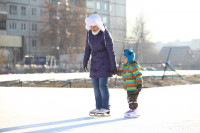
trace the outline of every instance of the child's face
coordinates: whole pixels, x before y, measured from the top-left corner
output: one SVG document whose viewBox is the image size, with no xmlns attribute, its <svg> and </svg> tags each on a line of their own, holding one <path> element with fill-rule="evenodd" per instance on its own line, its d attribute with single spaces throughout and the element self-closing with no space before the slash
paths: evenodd
<svg viewBox="0 0 200 133">
<path fill-rule="evenodd" d="M 126 63 L 128 62 L 128 60 L 126 56 L 123 56 L 123 62 Z"/>
</svg>

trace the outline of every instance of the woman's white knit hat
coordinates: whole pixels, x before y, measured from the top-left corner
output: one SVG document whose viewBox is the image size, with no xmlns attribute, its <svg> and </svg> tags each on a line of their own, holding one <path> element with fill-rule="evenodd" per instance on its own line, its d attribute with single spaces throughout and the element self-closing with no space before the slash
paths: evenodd
<svg viewBox="0 0 200 133">
<path fill-rule="evenodd" d="M 90 30 L 90 26 L 98 26 L 98 28 L 102 30 L 104 33 L 105 29 L 105 28 L 102 21 L 101 20 L 100 16 L 97 14 L 91 14 L 90 16 L 85 19 L 86 26 L 84 27 L 88 30 Z"/>
</svg>

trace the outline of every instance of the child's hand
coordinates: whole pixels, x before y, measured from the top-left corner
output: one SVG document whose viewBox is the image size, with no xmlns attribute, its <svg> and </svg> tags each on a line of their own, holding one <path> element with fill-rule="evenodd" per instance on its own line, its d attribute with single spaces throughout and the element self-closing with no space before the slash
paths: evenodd
<svg viewBox="0 0 200 133">
<path fill-rule="evenodd" d="M 116 68 L 111 70 L 112 71 L 112 75 L 113 73 L 114 75 L 118 73 L 118 71 Z"/>
<path fill-rule="evenodd" d="M 138 91 L 140 92 L 142 88 L 142 84 L 138 84 L 137 87 Z"/>
</svg>

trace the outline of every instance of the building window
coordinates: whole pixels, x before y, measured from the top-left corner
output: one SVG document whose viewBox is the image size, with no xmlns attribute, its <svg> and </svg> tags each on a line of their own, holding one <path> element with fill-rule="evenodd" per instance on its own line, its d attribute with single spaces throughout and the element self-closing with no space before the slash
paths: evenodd
<svg viewBox="0 0 200 133">
<path fill-rule="evenodd" d="M 32 31 L 37 31 L 37 24 L 32 24 Z"/>
<path fill-rule="evenodd" d="M 17 26 L 18 25 L 14 22 L 10 23 L 9 27 L 10 25 L 10 29 L 15 30 L 16 30 Z"/>
<path fill-rule="evenodd" d="M 40 31 L 43 31 L 44 30 L 44 26 L 42 25 L 40 25 Z"/>
<path fill-rule="evenodd" d="M 23 7 L 22 5 L 21 10 L 21 15 L 26 15 L 26 7 Z"/>
<path fill-rule="evenodd" d="M 36 47 L 37 43 L 36 45 L 36 40 L 32 40 L 32 47 Z"/>
<path fill-rule="evenodd" d="M 9 9 L 10 14 L 17 14 L 17 6 L 13 5 L 11 5 L 10 4 Z"/>
<path fill-rule="evenodd" d="M 109 8 L 110 6 L 110 12 L 112 12 L 112 5 L 110 4 Z"/>
<path fill-rule="evenodd" d="M 91 0 L 86 0 L 86 4 L 88 8 L 93 8 L 93 1 Z"/>
<path fill-rule="evenodd" d="M 0 30 L 6 30 L 6 20 L 0 20 Z"/>
<path fill-rule="evenodd" d="M 32 8 L 32 15 L 36 16 L 36 8 Z"/>
<path fill-rule="evenodd" d="M 40 16 L 43 16 L 43 11 L 44 10 L 40 9 Z"/>
<path fill-rule="evenodd" d="M 107 10 L 107 5 L 108 4 L 104 3 L 104 10 Z"/>
<path fill-rule="evenodd" d="M 100 2 L 97 2 L 96 5 L 96 9 L 100 9 Z"/>
<path fill-rule="evenodd" d="M 21 25 L 21 30 L 24 31 L 26 30 L 26 25 L 27 24 L 23 23 Z"/>
<path fill-rule="evenodd" d="M 107 22 L 107 17 L 103 17 L 103 23 L 106 24 Z"/>
<path fill-rule="evenodd" d="M 76 6 L 76 4 L 75 0 L 71 0 L 70 3 L 72 6 Z"/>
</svg>

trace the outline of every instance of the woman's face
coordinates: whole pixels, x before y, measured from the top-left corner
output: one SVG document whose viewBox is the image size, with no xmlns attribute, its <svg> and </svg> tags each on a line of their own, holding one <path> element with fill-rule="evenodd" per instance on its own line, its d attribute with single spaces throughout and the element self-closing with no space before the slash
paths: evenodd
<svg viewBox="0 0 200 133">
<path fill-rule="evenodd" d="M 98 26 L 90 26 L 90 27 L 93 32 L 97 32 L 99 30 Z"/>
</svg>

